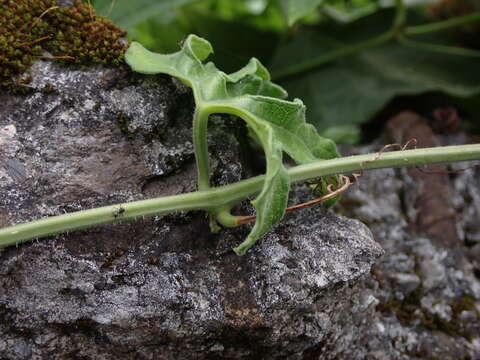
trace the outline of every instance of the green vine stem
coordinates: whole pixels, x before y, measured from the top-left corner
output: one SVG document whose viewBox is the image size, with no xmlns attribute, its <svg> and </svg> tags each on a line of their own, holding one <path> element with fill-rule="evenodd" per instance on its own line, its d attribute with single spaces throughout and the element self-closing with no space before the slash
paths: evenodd
<svg viewBox="0 0 480 360">
<path fill-rule="evenodd" d="M 476 12 L 463 16 L 457 17 L 442 21 L 426 24 L 406 27 L 403 32 L 405 35 L 410 36 L 419 35 L 434 32 L 445 30 L 464 25 L 475 22 L 480 21 L 480 12 Z"/>
<path fill-rule="evenodd" d="M 197 105 L 194 113 L 193 122 L 193 143 L 196 156 L 197 174 L 198 174 L 197 181 L 199 191 L 206 190 L 210 187 L 209 180 L 209 162 L 208 147 L 207 134 L 209 113 L 207 112 Z"/>
<path fill-rule="evenodd" d="M 394 34 L 399 32 L 400 31 L 401 31 L 405 24 L 407 15 L 404 0 L 395 0 L 396 7 L 394 20 L 393 21 L 392 26 L 389 32 Z"/>
<path fill-rule="evenodd" d="M 47 236 L 103 224 L 184 210 L 202 210 L 211 211 L 215 209 L 228 208 L 246 199 L 261 190 L 265 176 L 257 176 L 230 185 L 189 193 L 108 206 L 51 217 L 0 229 L 0 247 L 8 246 Z M 328 175 L 385 168 L 465 161 L 480 160 L 480 144 L 464 145 L 406 150 L 354 156 L 318 161 L 309 164 L 297 166 L 287 170 L 292 182 L 299 182 Z"/>
</svg>

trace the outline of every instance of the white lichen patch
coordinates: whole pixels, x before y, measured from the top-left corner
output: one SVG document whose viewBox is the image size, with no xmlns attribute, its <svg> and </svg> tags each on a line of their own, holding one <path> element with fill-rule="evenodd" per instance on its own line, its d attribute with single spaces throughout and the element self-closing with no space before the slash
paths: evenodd
<svg viewBox="0 0 480 360">
<path fill-rule="evenodd" d="M 0 128 L 0 145 L 3 145 L 12 140 L 16 136 L 17 132 L 16 128 L 14 124 L 10 124 Z"/>
</svg>

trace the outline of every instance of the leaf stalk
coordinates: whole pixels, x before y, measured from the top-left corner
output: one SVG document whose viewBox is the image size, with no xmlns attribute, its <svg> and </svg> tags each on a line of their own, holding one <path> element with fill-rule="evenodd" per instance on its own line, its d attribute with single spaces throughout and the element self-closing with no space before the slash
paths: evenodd
<svg viewBox="0 0 480 360">
<path fill-rule="evenodd" d="M 194 112 L 193 121 L 193 140 L 197 169 L 198 179 L 197 177 L 198 190 L 206 190 L 210 187 L 209 178 L 209 162 L 208 147 L 207 134 L 209 113 L 197 104 Z"/>
</svg>

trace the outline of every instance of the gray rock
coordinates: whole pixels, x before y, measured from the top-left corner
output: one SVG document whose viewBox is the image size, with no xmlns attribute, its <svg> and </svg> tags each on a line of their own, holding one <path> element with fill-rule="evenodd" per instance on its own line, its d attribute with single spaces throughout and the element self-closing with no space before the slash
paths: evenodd
<svg viewBox="0 0 480 360">
<path fill-rule="evenodd" d="M 364 353 L 362 342 L 379 299 L 363 283 L 369 279 L 371 267 L 383 252 L 367 228 L 359 222 L 314 208 L 289 216 L 243 258 L 226 251 L 243 240 L 248 230 L 246 226 L 211 234 L 205 213 L 191 212 L 159 216 L 78 231 L 4 249 L 0 256 L 0 358 L 5 359 L 210 359 L 221 358 L 242 359 L 357 358 Z M 195 190 L 196 173 L 191 140 L 192 99 L 188 91 L 166 77 L 145 77 L 100 67 L 83 71 L 59 67 L 49 62 L 37 62 L 32 69 L 32 92 L 26 96 L 1 95 L 0 132 L 0 226 L 82 209 Z M 239 160 L 241 152 L 240 140 L 224 129 L 241 126 L 231 118 L 215 118 L 210 126 L 213 182 L 223 184 L 238 180 L 250 171 Z M 306 196 L 305 187 L 300 186 L 290 199 L 296 203 Z M 237 210 L 247 212 L 251 208 L 245 204 Z"/>
<path fill-rule="evenodd" d="M 379 301 L 369 329 L 357 349 L 356 359 L 480 359 L 480 289 L 478 256 L 480 248 L 475 243 L 476 229 L 467 224 L 477 223 L 480 206 L 479 191 L 480 187 L 478 167 L 452 175 L 452 189 L 457 215 L 457 226 L 459 231 L 459 248 L 448 248 L 435 238 L 428 238 L 411 230 L 416 217 L 415 202 L 421 189 L 413 183 L 405 170 L 385 170 L 366 172 L 360 181 L 358 186 L 345 194 L 337 209 L 341 213 L 364 219 L 377 240 L 387 252 L 374 268 L 373 274 L 376 281 L 369 281 L 368 286 Z M 373 152 L 383 145 L 354 149 L 356 153 Z M 468 164 L 459 164 L 457 168 L 468 168 Z"/>
<path fill-rule="evenodd" d="M 395 283 L 395 285 L 400 291 L 403 295 L 407 296 L 417 289 L 420 286 L 421 282 L 420 278 L 416 274 L 400 273 L 393 273 L 389 274 L 391 278 Z"/>
<path fill-rule="evenodd" d="M 455 169 L 459 170 L 464 169 L 470 166 L 477 166 L 477 167 L 464 171 L 459 172 L 453 184 L 457 192 L 455 199 L 459 222 L 459 229 L 464 241 L 470 245 L 480 244 L 480 185 L 478 180 L 480 176 L 480 170 L 476 163 L 457 164 Z"/>
</svg>

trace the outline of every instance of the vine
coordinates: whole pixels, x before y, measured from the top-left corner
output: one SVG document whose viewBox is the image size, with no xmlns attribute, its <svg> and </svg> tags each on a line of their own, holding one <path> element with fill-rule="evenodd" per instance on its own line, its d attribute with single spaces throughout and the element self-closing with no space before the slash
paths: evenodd
<svg viewBox="0 0 480 360">
<path fill-rule="evenodd" d="M 46 236 L 97 225 L 133 219 L 140 217 L 184 210 L 204 210 L 210 214 L 212 227 L 217 227 L 217 222 L 227 227 L 236 226 L 251 222 L 256 222 L 248 236 L 234 251 L 241 256 L 281 220 L 286 212 L 297 210 L 320 202 L 335 201 L 340 193 L 349 188 L 364 171 L 378 168 L 410 166 L 480 159 L 480 144 L 406 150 L 406 145 L 399 151 L 384 153 L 384 148 L 377 154 L 340 157 L 333 142 L 320 136 L 314 127 L 305 121 L 305 107 L 300 100 L 286 101 L 287 94 L 284 89 L 270 81 L 270 74 L 258 60 L 253 58 L 246 66 L 234 73 L 227 74 L 217 69 L 213 63 L 204 61 L 213 51 L 209 41 L 191 34 L 185 41 L 180 51 L 172 54 L 157 54 L 149 51 L 138 43 L 132 43 L 124 56 L 133 71 L 145 74 L 168 74 L 179 79 L 192 89 L 195 102 L 195 110 L 193 118 L 193 139 L 198 175 L 198 191 L 190 193 L 114 205 L 51 217 L 0 229 L 0 246 L 7 246 Z M 216 113 L 235 115 L 243 119 L 265 152 L 266 162 L 266 174 L 216 188 L 210 188 L 207 135 L 209 115 Z M 402 0 L 396 0 L 396 14 L 390 29 L 384 34 L 361 43 L 344 47 L 315 59 L 288 68 L 273 76 L 277 79 L 307 71 L 328 62 L 395 39 L 406 45 L 430 51 L 445 52 L 470 56 L 479 56 L 478 51 L 411 41 L 406 36 L 441 30 L 478 20 L 479 13 L 433 24 L 405 27 L 406 11 Z M 309 202 L 286 208 L 290 183 L 319 178 L 322 184 L 321 196 Z M 252 202 L 256 211 L 256 216 L 237 216 L 230 213 L 232 207 L 255 194 L 257 198 Z M 298 165 L 289 169 L 284 166 L 282 159 L 283 153 L 287 153 Z M 341 174 L 355 172 L 352 179 Z"/>
</svg>

